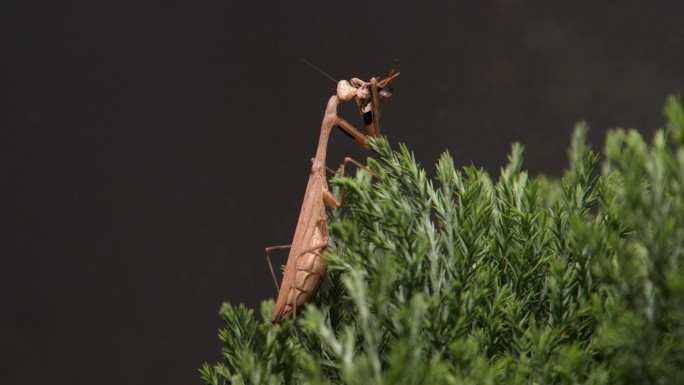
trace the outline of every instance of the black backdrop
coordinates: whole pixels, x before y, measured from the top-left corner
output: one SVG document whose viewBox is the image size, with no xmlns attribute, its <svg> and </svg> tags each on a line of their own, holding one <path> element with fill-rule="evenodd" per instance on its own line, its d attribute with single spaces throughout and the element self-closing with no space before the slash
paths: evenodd
<svg viewBox="0 0 684 385">
<path fill-rule="evenodd" d="M 220 358 L 218 307 L 224 300 L 253 306 L 276 295 L 263 253 L 264 246 L 289 243 L 307 179 L 326 100 L 336 85 L 298 60 L 303 57 L 337 78 L 384 76 L 396 57 L 402 74 L 395 83 L 395 96 L 383 104 L 384 132 L 393 143 L 406 142 L 430 171 L 440 152 L 448 148 L 459 164 L 473 163 L 497 174 L 514 140 L 526 144 L 525 166 L 534 174 L 560 175 L 566 163 L 565 151 L 574 122 L 584 119 L 591 125 L 590 140 L 600 148 L 606 127 L 637 127 L 647 136 L 664 122 L 660 111 L 667 94 L 684 89 L 684 10 L 679 1 L 660 2 L 658 7 L 644 8 L 622 2 L 557 3 L 542 1 L 445 2 L 429 5 L 418 2 L 305 1 L 301 2 L 136 1 L 105 3 L 21 2 L 0 11 L 1 91 L 2 251 L 0 274 L 0 384 L 200 384 L 195 368 Z M 337 131 L 331 138 L 329 162 L 336 165 L 346 154 L 362 159 L 366 154 Z M 340 113 L 358 125 L 356 111 L 347 107 Z"/>
</svg>

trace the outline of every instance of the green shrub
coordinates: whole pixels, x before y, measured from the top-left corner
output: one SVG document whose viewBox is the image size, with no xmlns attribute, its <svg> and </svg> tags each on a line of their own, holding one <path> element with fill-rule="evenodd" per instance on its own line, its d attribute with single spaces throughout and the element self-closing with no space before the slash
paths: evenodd
<svg viewBox="0 0 684 385">
<path fill-rule="evenodd" d="M 199 369 L 206 384 L 531 384 L 684 384 L 684 113 L 678 98 L 669 97 L 665 110 L 667 124 L 648 145 L 636 131 L 615 130 L 608 133 L 603 163 L 585 142 L 586 127 L 580 123 L 574 133 L 569 153 L 570 166 L 563 179 L 531 178 L 522 168 L 522 147 L 514 144 L 509 160 L 497 180 L 474 166 L 456 169 L 448 152 L 439 158 L 435 180 L 430 180 L 406 146 L 394 153 L 384 138 L 370 142 L 379 159 L 367 161 L 377 180 L 362 170 L 353 178 L 336 177 L 331 184 L 348 191 L 346 208 L 329 213 L 331 240 L 326 256 L 329 263 L 328 283 L 296 322 L 287 321 L 280 327 L 256 320 L 252 310 L 224 304 L 220 313 L 227 325 L 218 335 L 225 345 L 222 362 Z M 270 320 L 273 300 L 262 304 L 262 319 Z"/>
</svg>

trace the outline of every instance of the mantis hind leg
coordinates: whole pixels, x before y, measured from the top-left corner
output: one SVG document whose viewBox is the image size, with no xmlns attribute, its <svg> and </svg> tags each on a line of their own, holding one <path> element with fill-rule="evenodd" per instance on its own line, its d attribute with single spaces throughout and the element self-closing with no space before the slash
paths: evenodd
<svg viewBox="0 0 684 385">
<path fill-rule="evenodd" d="M 291 245 L 282 245 L 280 246 L 276 246 L 266 247 L 265 249 L 266 257 L 269 267 L 273 279 L 277 290 L 279 292 L 280 290 L 274 270 L 270 257 L 269 253 L 275 251 L 287 249 L 291 249 Z"/>
</svg>

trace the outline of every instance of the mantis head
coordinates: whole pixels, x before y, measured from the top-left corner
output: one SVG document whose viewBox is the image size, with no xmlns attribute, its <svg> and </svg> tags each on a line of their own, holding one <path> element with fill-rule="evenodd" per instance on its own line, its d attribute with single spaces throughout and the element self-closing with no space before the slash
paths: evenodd
<svg viewBox="0 0 684 385">
<path fill-rule="evenodd" d="M 339 81 L 337 87 L 337 97 L 342 101 L 348 101 L 354 98 L 365 99 L 370 98 L 370 91 L 369 89 L 370 83 L 366 83 L 361 80 L 357 78 L 352 78 L 351 81 L 343 80 Z"/>
</svg>

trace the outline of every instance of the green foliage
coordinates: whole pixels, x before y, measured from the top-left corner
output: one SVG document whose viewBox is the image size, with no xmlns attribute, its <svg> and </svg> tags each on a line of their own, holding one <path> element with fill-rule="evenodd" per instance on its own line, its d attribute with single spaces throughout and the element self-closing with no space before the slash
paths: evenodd
<svg viewBox="0 0 684 385">
<path fill-rule="evenodd" d="M 614 130 L 608 134 L 602 168 L 599 157 L 586 143 L 586 125 L 577 125 L 569 151 L 570 167 L 562 179 L 532 178 L 522 169 L 522 145 L 514 145 L 507 165 L 496 180 L 474 166 L 456 169 L 448 152 L 438 160 L 435 180 L 430 180 L 404 145 L 395 153 L 384 138 L 371 141 L 379 160 L 369 159 L 368 167 L 377 175 L 377 180 L 361 170 L 354 178 L 334 178 L 332 185 L 348 190 L 346 208 L 330 213 L 331 242 L 326 257 L 329 263 L 329 283 L 297 321 L 277 326 L 257 321 L 251 310 L 224 304 L 220 313 L 227 325 L 219 334 L 224 346 L 222 362 L 199 370 L 206 384 L 537 384 L 684 384 L 684 113 L 678 99 L 671 97 L 666 104 L 667 129 L 656 132 L 650 145 L 635 131 Z M 269 320 L 274 303 L 268 300 L 262 308 L 262 319 Z"/>
</svg>

